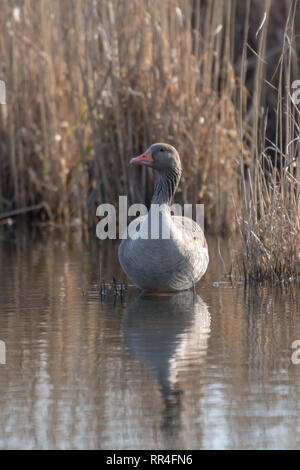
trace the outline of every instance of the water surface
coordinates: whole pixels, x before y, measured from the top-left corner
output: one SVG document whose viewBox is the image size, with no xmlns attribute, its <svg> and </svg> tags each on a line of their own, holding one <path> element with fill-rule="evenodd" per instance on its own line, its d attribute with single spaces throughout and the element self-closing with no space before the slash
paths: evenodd
<svg viewBox="0 0 300 470">
<path fill-rule="evenodd" d="M 99 295 L 100 281 L 125 280 L 117 261 L 117 243 L 99 242 L 87 247 L 78 242 L 67 242 L 53 235 L 31 238 L 10 236 L 9 241 L 2 240 L 0 247 L 0 339 L 6 345 L 6 364 L 0 364 L 0 449 L 263 449 L 300 447 L 300 366 L 292 363 L 292 342 L 300 337 L 300 296 L 297 290 L 282 291 L 278 288 L 247 288 L 224 277 L 224 268 L 215 239 L 209 242 L 211 261 L 206 277 L 198 284 L 196 293 L 190 291 L 170 296 L 145 296 L 132 286 L 121 296 L 115 295 L 113 286 L 105 295 Z M 220 243 L 222 255 L 226 262 L 227 244 Z"/>
</svg>

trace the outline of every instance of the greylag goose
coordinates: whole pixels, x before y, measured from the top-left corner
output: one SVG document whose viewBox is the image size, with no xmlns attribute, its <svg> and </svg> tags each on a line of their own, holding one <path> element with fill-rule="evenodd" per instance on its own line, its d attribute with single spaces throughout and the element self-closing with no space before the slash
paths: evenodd
<svg viewBox="0 0 300 470">
<path fill-rule="evenodd" d="M 119 260 L 122 268 L 131 281 L 142 290 L 156 292 L 174 292 L 188 289 L 197 283 L 206 271 L 209 260 L 207 244 L 203 232 L 197 223 L 186 217 L 172 215 L 170 207 L 181 177 L 182 171 L 181 163 L 178 153 L 174 147 L 168 144 L 157 143 L 152 145 L 141 155 L 130 160 L 131 164 L 149 166 L 157 171 L 158 175 L 150 208 L 148 214 L 140 217 L 135 220 L 136 233 L 132 237 L 128 229 L 119 247 Z"/>
</svg>

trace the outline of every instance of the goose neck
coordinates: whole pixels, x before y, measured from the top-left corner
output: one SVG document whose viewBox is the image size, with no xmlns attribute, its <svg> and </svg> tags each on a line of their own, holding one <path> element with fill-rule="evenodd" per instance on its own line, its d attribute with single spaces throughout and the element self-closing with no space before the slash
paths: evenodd
<svg viewBox="0 0 300 470">
<path fill-rule="evenodd" d="M 157 204 L 161 205 L 165 204 L 170 205 L 172 201 L 180 180 L 181 174 L 181 169 L 177 168 L 171 168 L 166 171 L 162 173 L 160 173 L 156 182 L 155 187 L 154 194 L 152 199 L 151 204 Z"/>
</svg>

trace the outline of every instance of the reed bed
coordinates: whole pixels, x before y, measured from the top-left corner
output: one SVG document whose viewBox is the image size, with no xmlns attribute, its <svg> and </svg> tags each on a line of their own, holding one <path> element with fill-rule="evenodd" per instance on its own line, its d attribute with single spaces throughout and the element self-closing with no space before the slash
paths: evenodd
<svg viewBox="0 0 300 470">
<path fill-rule="evenodd" d="M 130 203 L 150 200 L 154 175 L 128 167 L 129 157 L 139 153 L 153 142 L 165 140 L 175 145 L 183 159 L 184 176 L 178 197 L 182 202 L 206 204 L 207 226 L 218 231 L 231 229 L 234 222 L 234 209 L 232 194 L 236 193 L 237 168 L 239 152 L 234 104 L 235 80 L 232 64 L 233 47 L 229 41 L 232 35 L 231 2 L 136 0 L 63 0 L 21 0 L 13 2 L 0 2 L 0 42 L 1 54 L 0 77 L 7 85 L 7 106 L 0 108 L 1 147 L 0 152 L 1 177 L 0 190 L 0 212 L 7 214 L 14 210 L 43 204 L 43 209 L 34 214 L 53 223 L 93 228 L 96 222 L 95 209 L 100 202 L 117 203 L 119 195 L 128 194 Z"/>
<path fill-rule="evenodd" d="M 129 168 L 128 161 L 155 141 L 166 140 L 178 149 L 183 162 L 184 173 L 177 197 L 180 202 L 205 203 L 206 229 L 218 233 L 233 233 L 238 229 L 244 244 L 235 266 L 249 279 L 294 279 L 299 276 L 299 184 L 298 131 L 299 109 L 291 97 L 291 81 L 299 79 L 298 66 L 300 12 L 297 1 L 253 0 L 105 0 L 0 0 L 0 79 L 6 83 L 7 105 L 0 105 L 0 222 L 24 213 L 48 226 L 75 227 L 85 234 L 96 226 L 96 208 L 102 201 L 117 204 L 119 195 L 129 195 L 129 203 L 145 201 L 149 203 L 153 186 L 153 174 L 143 169 Z"/>
<path fill-rule="evenodd" d="M 299 48 L 299 36 L 295 30 L 295 19 L 298 11 L 296 2 L 290 2 L 282 42 L 282 47 L 276 67 L 268 67 L 268 52 L 266 45 L 268 38 L 268 23 L 262 26 L 258 52 L 259 56 L 255 70 L 253 107 L 247 153 L 243 152 L 242 162 L 243 174 L 241 180 L 238 219 L 244 249 L 238 260 L 239 269 L 247 280 L 281 282 L 300 282 L 300 203 L 299 108 L 295 91 L 299 85 L 299 58 L 297 52 Z M 273 142 L 268 135 L 268 119 L 272 120 L 275 129 Z M 267 0 L 265 4 L 266 19 L 270 17 L 271 2 Z M 241 110 L 240 117 L 240 129 L 242 135 L 244 118 Z"/>
</svg>

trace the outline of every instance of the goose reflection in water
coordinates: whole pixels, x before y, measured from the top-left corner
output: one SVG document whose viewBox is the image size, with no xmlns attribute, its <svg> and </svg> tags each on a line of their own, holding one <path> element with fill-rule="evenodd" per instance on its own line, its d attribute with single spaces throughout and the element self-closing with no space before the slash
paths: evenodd
<svg viewBox="0 0 300 470">
<path fill-rule="evenodd" d="M 142 294 L 135 298 L 124 314 L 122 327 L 124 340 L 126 346 L 135 360 L 146 361 L 151 365 L 155 372 L 160 386 L 164 403 L 163 415 L 164 419 L 164 424 L 170 428 L 172 422 L 176 428 L 176 422 L 180 419 L 181 399 L 181 385 L 190 375 L 201 374 L 201 369 L 206 356 L 210 331 L 211 318 L 207 306 L 199 296 L 190 291 L 161 296 Z"/>
</svg>

